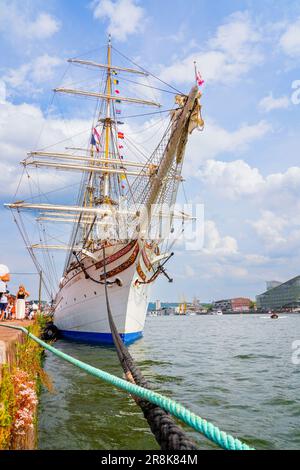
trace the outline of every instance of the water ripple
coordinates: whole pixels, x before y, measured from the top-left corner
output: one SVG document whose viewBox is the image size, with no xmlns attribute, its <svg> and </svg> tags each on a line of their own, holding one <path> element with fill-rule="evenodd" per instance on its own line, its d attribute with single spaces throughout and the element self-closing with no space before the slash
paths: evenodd
<svg viewBox="0 0 300 470">
<path fill-rule="evenodd" d="M 147 378 L 152 382 L 154 389 L 181 402 L 204 418 L 211 420 L 223 430 L 229 432 L 259 449 L 298 449 L 300 441 L 299 423 L 300 409 L 299 389 L 300 381 L 300 365 L 292 365 L 292 342 L 297 338 L 300 316 L 294 315 L 279 322 L 262 321 L 258 315 L 207 317 L 153 317 L 147 319 L 144 338 L 130 346 L 131 352 Z M 42 392 L 39 411 L 39 449 L 158 449 L 157 444 L 136 404 L 128 395 L 92 377 L 47 353 L 45 364 L 46 371 L 52 376 L 56 393 Z M 122 373 L 114 349 L 61 341 L 55 343 L 59 349 L 95 366 L 122 377 Z M 201 449 L 211 449 L 216 447 L 195 432 L 189 431 L 191 436 L 198 442 Z"/>
</svg>

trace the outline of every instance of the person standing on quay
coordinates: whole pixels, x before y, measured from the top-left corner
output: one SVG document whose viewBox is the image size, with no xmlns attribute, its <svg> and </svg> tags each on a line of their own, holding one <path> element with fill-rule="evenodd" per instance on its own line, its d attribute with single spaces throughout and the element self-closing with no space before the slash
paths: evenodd
<svg viewBox="0 0 300 470">
<path fill-rule="evenodd" d="M 0 264 L 0 297 L 2 294 L 6 294 L 7 290 L 7 286 L 6 283 L 10 281 L 10 276 L 8 267 L 6 265 Z"/>
<path fill-rule="evenodd" d="M 7 307 L 7 295 L 6 297 L 7 291 L 7 285 L 6 283 L 10 281 L 10 276 L 8 267 L 6 265 L 0 264 L 0 320 L 2 321 L 4 318 Z"/>
<path fill-rule="evenodd" d="M 8 299 L 7 296 L 4 292 L 0 298 L 0 321 L 2 321 L 7 318 Z"/>
<path fill-rule="evenodd" d="M 25 314 L 26 306 L 25 302 L 26 298 L 30 295 L 26 290 L 24 286 L 25 285 L 20 285 L 16 297 L 17 301 L 16 302 L 16 318 L 17 320 L 21 320 L 25 319 Z"/>
</svg>

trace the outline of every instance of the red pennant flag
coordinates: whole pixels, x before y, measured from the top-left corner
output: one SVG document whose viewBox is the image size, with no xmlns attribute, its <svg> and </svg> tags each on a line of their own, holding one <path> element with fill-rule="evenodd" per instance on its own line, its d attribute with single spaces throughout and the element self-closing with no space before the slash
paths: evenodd
<svg viewBox="0 0 300 470">
<path fill-rule="evenodd" d="M 120 139 L 124 139 L 124 133 L 122 132 L 118 132 L 118 138 Z"/>
<path fill-rule="evenodd" d="M 116 94 L 119 94 L 120 92 L 117 88 L 115 91 Z"/>
<path fill-rule="evenodd" d="M 119 145 L 119 149 L 123 149 L 124 148 L 123 145 Z"/>
<path fill-rule="evenodd" d="M 199 71 L 198 70 L 196 77 L 197 82 L 198 86 L 202 86 L 205 82 L 202 78 L 202 77 Z"/>
</svg>

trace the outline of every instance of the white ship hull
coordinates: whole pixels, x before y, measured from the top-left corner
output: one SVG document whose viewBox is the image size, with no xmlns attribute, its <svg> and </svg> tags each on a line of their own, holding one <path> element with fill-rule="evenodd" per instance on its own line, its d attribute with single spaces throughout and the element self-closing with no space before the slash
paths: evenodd
<svg viewBox="0 0 300 470">
<path fill-rule="evenodd" d="M 99 281 L 104 273 L 102 250 L 92 253 L 99 261 L 86 257 L 81 260 L 85 270 L 91 278 L 87 278 L 82 268 L 77 264 L 61 281 L 60 290 L 56 298 L 55 323 L 65 338 L 74 339 L 97 343 L 113 343 L 108 320 L 104 284 L 97 283 L 93 280 Z M 143 332 L 148 305 L 150 284 L 141 284 L 146 274 L 149 279 L 154 272 L 150 273 L 144 262 L 145 256 L 141 255 L 138 243 L 119 243 L 106 249 L 106 260 L 107 282 L 113 282 L 117 279 L 121 285 L 115 283 L 108 286 L 109 301 L 112 313 L 117 329 L 125 342 L 131 342 L 142 336 Z"/>
</svg>

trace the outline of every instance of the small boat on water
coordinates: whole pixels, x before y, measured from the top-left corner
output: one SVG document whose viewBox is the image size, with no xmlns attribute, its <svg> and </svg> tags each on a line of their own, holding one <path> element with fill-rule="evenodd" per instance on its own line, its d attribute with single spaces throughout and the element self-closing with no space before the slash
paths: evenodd
<svg viewBox="0 0 300 470">
<path fill-rule="evenodd" d="M 223 314 L 222 310 L 218 309 L 219 310 L 212 310 L 211 315 L 219 316 L 223 315 Z"/>
<path fill-rule="evenodd" d="M 273 310 L 269 310 L 268 313 L 270 315 L 269 318 L 272 319 L 278 319 L 278 317 L 279 317 L 277 313 L 272 311 Z"/>
</svg>

